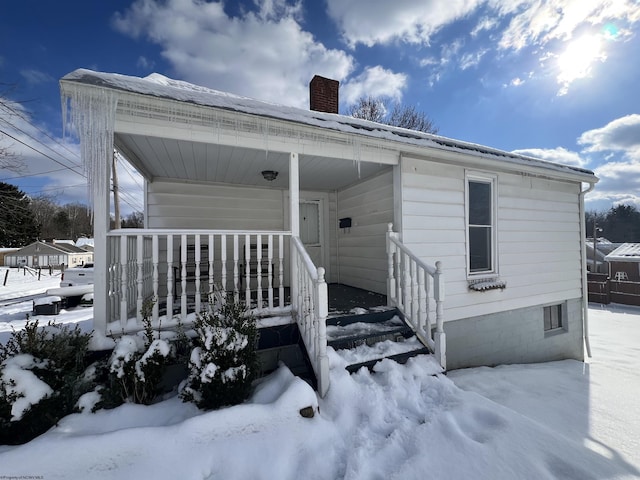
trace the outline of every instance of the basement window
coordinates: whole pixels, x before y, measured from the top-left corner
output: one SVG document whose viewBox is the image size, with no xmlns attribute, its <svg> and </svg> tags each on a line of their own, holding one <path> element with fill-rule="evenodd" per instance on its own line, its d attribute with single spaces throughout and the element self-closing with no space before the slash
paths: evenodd
<svg viewBox="0 0 640 480">
<path fill-rule="evenodd" d="M 544 327 L 544 331 L 548 332 L 556 330 L 564 329 L 565 325 L 564 316 L 564 309 L 562 304 L 552 305 L 543 307 Z"/>
</svg>

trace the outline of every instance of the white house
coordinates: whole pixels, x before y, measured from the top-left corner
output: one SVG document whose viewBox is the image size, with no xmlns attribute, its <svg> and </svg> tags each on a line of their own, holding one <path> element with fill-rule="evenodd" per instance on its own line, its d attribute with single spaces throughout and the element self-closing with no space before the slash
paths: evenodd
<svg viewBox="0 0 640 480">
<path fill-rule="evenodd" d="M 61 242 L 47 243 L 40 241 L 36 241 L 31 244 L 6 254 L 4 257 L 4 265 L 12 267 L 29 267 L 33 268 L 56 267 L 74 267 L 83 265 L 93 260 L 93 254 L 82 248 L 76 247 L 73 243 Z"/>
<path fill-rule="evenodd" d="M 290 310 L 301 329 L 323 393 L 328 389 L 325 326 L 327 303 L 325 282 L 340 283 L 384 294 L 447 368 L 583 357 L 583 341 L 586 330 L 586 270 L 584 252 L 584 195 L 598 180 L 591 171 L 547 162 L 483 146 L 337 115 L 338 83 L 315 76 L 310 85 L 311 104 L 324 112 L 278 106 L 177 81 L 156 74 L 142 78 L 77 69 L 60 80 L 65 111 L 79 133 L 83 159 L 89 170 L 95 216 L 95 327 L 114 332 L 140 328 L 140 308 L 145 298 L 154 297 L 188 323 L 190 297 L 200 309 L 201 295 L 217 283 L 261 312 Z M 110 159 L 115 146 L 145 178 L 145 229 L 109 231 Z M 154 322 L 164 308 L 155 304 Z"/>
</svg>

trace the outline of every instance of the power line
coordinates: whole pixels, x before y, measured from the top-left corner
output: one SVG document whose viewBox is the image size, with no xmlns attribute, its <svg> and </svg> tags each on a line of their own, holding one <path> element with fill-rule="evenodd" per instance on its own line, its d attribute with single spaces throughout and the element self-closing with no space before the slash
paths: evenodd
<svg viewBox="0 0 640 480">
<path fill-rule="evenodd" d="M 85 178 L 85 174 L 78 171 L 36 148 L 19 139 L 3 130 L 0 130 L 1 133 L 25 146 L 48 159 L 53 161 L 64 168 L 38 173 L 24 175 L 13 177 L 9 177 L 1 181 L 48 174 L 66 170 L 70 170 L 75 173 Z M 0 106 L 18 116 L 30 126 L 34 128 L 76 157 L 80 158 L 78 154 L 74 152 L 37 126 L 32 123 L 24 114 L 5 104 L 0 101 Z M 5 118 L 0 118 L 1 121 L 10 127 L 20 132 L 70 163 L 77 168 L 82 166 L 71 159 L 62 156 L 59 152 L 32 135 L 10 122 Z M 126 190 L 119 189 L 121 194 L 129 197 L 129 201 L 122 199 L 132 208 L 139 211 L 143 210 L 135 196 L 135 195 Z M 59 189 L 79 187 L 87 184 L 80 184 L 64 187 L 53 187 L 35 192 L 31 192 L 31 195 Z M 123 166 L 127 174 L 138 187 L 143 188 L 131 172 L 124 161 Z"/>
<path fill-rule="evenodd" d="M 64 144 L 60 142 L 55 138 L 35 124 L 22 112 L 20 112 L 3 102 L 0 102 L 0 107 L 3 107 L 18 116 L 30 126 L 34 128 L 50 139 L 55 143 L 66 150 L 74 156 L 80 158 L 77 152 L 75 152 L 70 149 Z M 3 120 L 13 127 L 19 129 L 5 119 Z M 53 149 L 50 150 L 54 151 Z"/>
<path fill-rule="evenodd" d="M 82 183 L 82 184 L 71 185 L 65 186 L 60 186 L 47 188 L 43 188 L 35 192 L 29 192 L 30 195 L 33 195 L 46 192 L 49 191 L 59 190 L 63 190 L 69 188 L 75 188 L 83 186 L 86 187 L 86 183 Z"/>
<path fill-rule="evenodd" d="M 140 189 L 141 190 L 143 190 L 143 185 L 140 184 L 138 180 L 134 176 L 130 170 L 130 167 L 128 163 L 124 157 L 120 157 L 126 161 L 120 163 L 120 164 L 128 175 L 132 180 Z"/>
<path fill-rule="evenodd" d="M 4 181 L 16 179 L 21 179 L 27 177 L 39 176 L 62 171 L 67 170 L 67 168 L 59 168 L 61 169 L 56 169 L 48 171 L 30 174 L 27 174 L 13 177 L 9 177 L 2 179 L 0 179 L 0 181 Z"/>
<path fill-rule="evenodd" d="M 0 122 L 1 121 L 6 124 L 10 127 L 25 135 L 38 144 L 48 149 L 65 160 L 69 162 L 76 167 L 80 167 L 80 164 L 63 156 L 57 151 L 37 138 L 22 129 L 2 118 L 0 118 Z M 21 141 L 21 143 L 35 150 L 36 149 L 32 147 Z M 6 132 L 2 132 L 7 135 Z M 19 142 L 20 140 L 15 139 Z"/>
<path fill-rule="evenodd" d="M 0 133 L 1 133 L 25 146 L 51 160 L 63 167 L 85 178 L 87 177 L 84 174 L 74 170 L 70 166 L 66 165 L 47 154 L 26 143 L 3 130 L 0 129 Z M 79 167 L 79 165 L 76 166 Z"/>
<path fill-rule="evenodd" d="M 135 210 L 139 211 L 143 211 L 145 209 L 139 205 L 139 200 L 132 195 L 128 193 L 121 192 L 120 191 L 121 196 L 121 200 L 122 200 Z M 132 204 L 135 203 L 135 205 Z"/>
</svg>

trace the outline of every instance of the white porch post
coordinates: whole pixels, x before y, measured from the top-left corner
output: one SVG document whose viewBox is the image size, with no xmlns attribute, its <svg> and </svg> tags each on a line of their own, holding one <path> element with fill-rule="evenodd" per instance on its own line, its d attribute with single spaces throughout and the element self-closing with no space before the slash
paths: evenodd
<svg viewBox="0 0 640 480">
<path fill-rule="evenodd" d="M 108 286 L 109 282 L 108 273 L 108 244 L 107 234 L 110 229 L 110 155 L 106 155 L 102 162 L 94 162 L 101 172 L 95 172 L 94 181 L 102 182 L 102 185 L 94 185 L 93 192 L 94 238 L 94 304 L 93 308 L 94 314 L 93 329 L 105 333 L 110 314 L 109 309 Z"/>
<path fill-rule="evenodd" d="M 292 238 L 299 236 L 299 171 L 298 154 L 291 151 L 289 166 L 289 191 L 290 204 L 289 208 L 290 212 L 290 229 Z M 298 277 L 297 272 L 298 267 L 295 261 L 291 261 L 290 289 L 290 294 L 291 304 L 295 306 L 297 297 L 298 288 L 297 281 Z M 289 256 L 293 259 L 293 255 Z"/>
</svg>

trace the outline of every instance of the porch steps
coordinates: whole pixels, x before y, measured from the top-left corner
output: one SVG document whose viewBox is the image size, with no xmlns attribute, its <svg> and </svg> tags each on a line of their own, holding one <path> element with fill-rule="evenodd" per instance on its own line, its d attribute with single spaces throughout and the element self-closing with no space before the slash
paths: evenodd
<svg viewBox="0 0 640 480">
<path fill-rule="evenodd" d="M 397 309 L 387 309 L 379 308 L 369 310 L 359 309 L 358 314 L 335 316 L 327 319 L 327 335 L 328 343 L 347 364 L 345 368 L 351 373 L 358 371 L 362 366 L 372 371 L 375 364 L 384 359 L 389 359 L 402 364 L 406 363 L 408 359 L 418 355 L 431 353 L 414 335 L 413 332 L 402 319 Z"/>
</svg>

